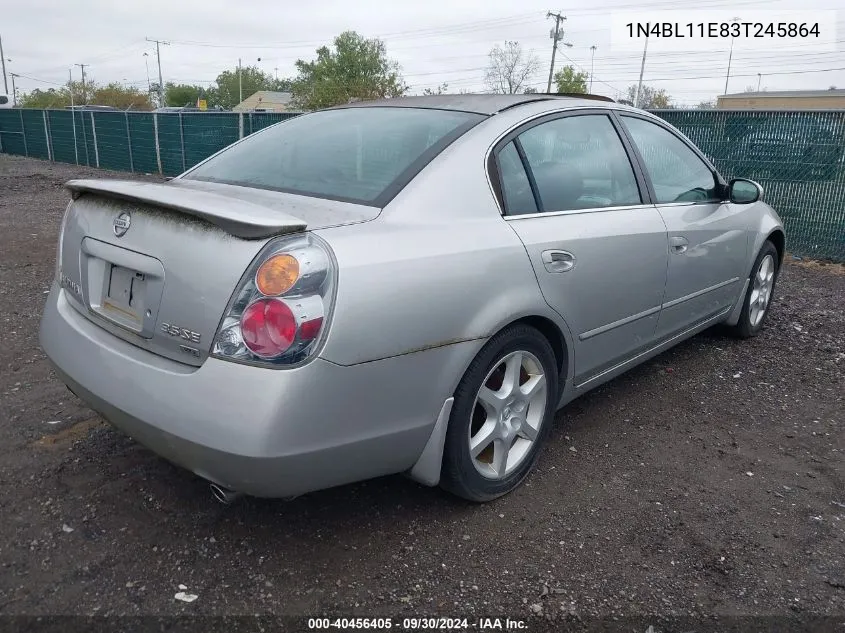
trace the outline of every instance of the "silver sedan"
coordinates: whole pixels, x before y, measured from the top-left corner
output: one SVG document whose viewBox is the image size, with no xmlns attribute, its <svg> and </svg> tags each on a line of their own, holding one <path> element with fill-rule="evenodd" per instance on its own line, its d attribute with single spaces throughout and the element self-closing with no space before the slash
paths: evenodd
<svg viewBox="0 0 845 633">
<path fill-rule="evenodd" d="M 40 329 L 41 344 L 68 388 L 117 427 L 161 455 L 210 481 L 217 497 L 227 501 L 241 493 L 278 498 L 398 472 L 474 501 L 489 501 L 516 488 L 532 469 L 558 409 L 598 385 L 711 326 L 722 324 L 742 338 L 756 335 L 764 325 L 786 245 L 783 226 L 756 183 L 740 178 L 727 183 L 689 139 L 645 112 L 596 98 L 575 99 L 534 94 L 421 97 L 362 103 L 302 115 L 247 137 L 165 184 L 109 180 L 70 181 L 71 200 L 61 224 L 56 269 Z"/>
</svg>

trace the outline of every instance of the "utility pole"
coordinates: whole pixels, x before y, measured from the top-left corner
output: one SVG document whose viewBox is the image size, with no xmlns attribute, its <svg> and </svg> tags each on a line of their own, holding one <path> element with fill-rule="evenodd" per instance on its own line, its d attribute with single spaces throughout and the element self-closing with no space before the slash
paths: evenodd
<svg viewBox="0 0 845 633">
<path fill-rule="evenodd" d="M 761 79 L 762 77 L 761 73 L 758 73 L 758 79 L 757 92 L 760 92 L 761 83 Z"/>
<path fill-rule="evenodd" d="M 274 68 L 275 74 L 275 79 L 277 82 L 278 78 L 278 67 L 276 67 Z"/>
<path fill-rule="evenodd" d="M 8 87 L 6 74 L 5 59 L 2 46 L 2 37 L 0 37 L 0 64 L 2 64 L 2 69 L 4 85 L 4 94 L 8 94 Z"/>
<path fill-rule="evenodd" d="M 728 64 L 725 85 L 724 94 L 727 94 L 728 88 L 728 84 L 730 75 L 730 71 L 732 58 L 732 52 L 734 44 L 734 38 L 732 35 L 731 40 Z M 740 19 L 736 17 L 732 18 L 732 22 L 736 22 Z"/>
<path fill-rule="evenodd" d="M 83 97 L 83 105 L 87 105 L 88 101 L 87 100 L 87 94 L 85 80 L 85 67 L 88 64 L 74 64 L 82 69 L 81 70 L 82 89 Z"/>
<path fill-rule="evenodd" d="M 240 57 L 238 60 L 238 75 L 239 97 L 239 103 L 243 102 L 242 81 L 242 61 Z"/>
<path fill-rule="evenodd" d="M 156 53 L 158 65 L 159 85 L 159 105 L 162 107 L 166 106 L 166 94 L 165 94 L 162 76 L 160 52 L 160 45 L 168 45 L 171 44 L 167 41 L 148 38 L 147 36 L 146 41 L 152 42 L 156 42 Z"/>
<path fill-rule="evenodd" d="M 16 100 L 16 93 L 15 78 L 20 76 L 14 73 L 10 73 L 10 75 L 12 79 L 12 89 L 13 103 L 13 107 L 17 107 Z"/>
<path fill-rule="evenodd" d="M 591 61 L 590 82 L 589 91 L 592 95 L 592 91 L 594 68 L 594 58 L 597 47 L 595 44 L 590 47 L 591 53 Z"/>
<path fill-rule="evenodd" d="M 562 36 L 560 33 L 560 22 L 567 19 L 558 12 L 558 13 L 547 12 L 547 20 L 550 16 L 555 18 L 555 26 L 553 30 L 550 34 L 550 36 L 553 40 L 553 48 L 548 81 L 547 86 L 547 92 L 551 93 L 551 87 L 554 71 L 555 58 L 558 41 Z"/>
<path fill-rule="evenodd" d="M 74 107 L 74 101 L 72 85 L 72 68 L 69 68 L 69 78 L 68 87 L 70 96 L 71 112 L 73 134 L 74 146 L 75 159 L 77 166 L 79 163 L 76 129 L 76 113 Z"/>
<path fill-rule="evenodd" d="M 143 54 L 145 61 L 146 72 L 148 87 L 148 97 L 151 98 L 151 87 L 149 73 L 148 59 L 149 55 L 146 51 Z"/>
<path fill-rule="evenodd" d="M 648 37 L 646 37 L 645 42 L 643 55 L 641 63 L 641 68 L 638 81 L 636 93 L 633 106 L 639 108 L 639 100 L 642 88 L 642 84 L 647 51 Z"/>
</svg>

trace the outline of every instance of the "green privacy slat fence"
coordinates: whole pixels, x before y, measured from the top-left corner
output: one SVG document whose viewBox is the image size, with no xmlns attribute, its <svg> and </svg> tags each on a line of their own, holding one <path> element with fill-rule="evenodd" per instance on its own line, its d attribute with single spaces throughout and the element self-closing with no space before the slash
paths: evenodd
<svg viewBox="0 0 845 633">
<path fill-rule="evenodd" d="M 763 186 L 765 200 L 777 210 L 784 222 L 789 250 L 796 254 L 845 262 L 845 110 L 826 111 L 708 110 L 662 110 L 653 112 L 676 127 L 708 155 L 725 178 L 742 177 L 754 179 Z"/>
<path fill-rule="evenodd" d="M 845 111 L 797 111 L 661 110 L 654 113 L 678 128 L 708 155 L 726 178 L 747 177 L 759 181 L 765 189 L 765 199 L 781 214 L 788 233 L 788 247 L 794 254 L 845 261 Z M 9 109 L 0 111 L 0 152 L 125 171 L 176 175 L 241 138 L 299 113 L 166 113 Z"/>
<path fill-rule="evenodd" d="M 239 139 L 273 124 L 294 117 L 300 113 L 161 113 L 106 111 L 7 109 L 0 111 L 0 152 L 121 171 L 177 175 Z"/>
</svg>

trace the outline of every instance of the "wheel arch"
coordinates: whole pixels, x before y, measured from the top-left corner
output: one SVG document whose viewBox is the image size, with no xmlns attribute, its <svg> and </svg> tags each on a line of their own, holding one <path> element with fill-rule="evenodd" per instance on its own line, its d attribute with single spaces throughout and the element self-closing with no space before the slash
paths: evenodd
<svg viewBox="0 0 845 633">
<path fill-rule="evenodd" d="M 774 245 L 778 253 L 778 266 L 780 267 L 784 261 L 785 253 L 785 234 L 782 229 L 778 228 L 769 233 L 764 241 L 771 241 Z"/>
<path fill-rule="evenodd" d="M 557 363 L 557 367 L 559 374 L 559 388 L 562 388 L 566 382 L 568 375 L 567 371 L 570 366 L 569 351 L 569 346 L 563 333 L 559 326 L 546 317 L 535 315 L 520 318 L 510 323 L 498 331 L 501 331 L 514 325 L 523 324 L 528 325 L 539 331 L 549 342 L 553 350 Z"/>
<path fill-rule="evenodd" d="M 410 478 L 426 486 L 436 486 L 440 483 L 444 445 L 454 398 L 454 392 L 471 364 L 480 351 L 470 357 L 455 383 L 453 390 L 445 400 L 436 421 L 431 435 L 418 460 L 407 473 Z M 559 375 L 558 386 L 558 401 L 559 403 L 569 382 L 573 359 L 572 354 L 572 347 L 568 341 L 564 328 L 549 317 L 536 314 L 527 314 L 510 320 L 491 331 L 488 340 L 510 327 L 522 324 L 535 328 L 550 342 L 557 363 Z"/>
</svg>

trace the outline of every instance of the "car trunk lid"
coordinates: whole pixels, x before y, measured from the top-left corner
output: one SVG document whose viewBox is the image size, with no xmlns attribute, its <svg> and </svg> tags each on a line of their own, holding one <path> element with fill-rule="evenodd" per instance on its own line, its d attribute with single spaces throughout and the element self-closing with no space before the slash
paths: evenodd
<svg viewBox="0 0 845 633">
<path fill-rule="evenodd" d="M 73 197 L 65 218 L 60 259 L 60 281 L 73 306 L 88 319 L 126 341 L 179 362 L 199 366 L 208 355 L 221 317 L 241 276 L 269 239 L 275 236 L 374 218 L 378 213 L 377 209 L 277 192 L 262 192 L 258 195 L 248 188 L 216 184 L 212 186 L 182 186 L 175 181 L 168 183 L 78 180 L 67 183 Z"/>
</svg>

